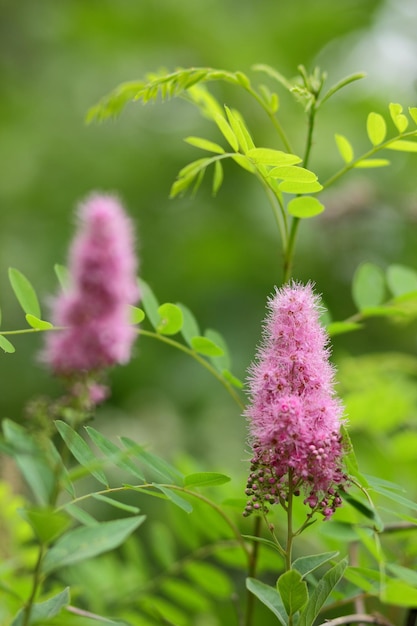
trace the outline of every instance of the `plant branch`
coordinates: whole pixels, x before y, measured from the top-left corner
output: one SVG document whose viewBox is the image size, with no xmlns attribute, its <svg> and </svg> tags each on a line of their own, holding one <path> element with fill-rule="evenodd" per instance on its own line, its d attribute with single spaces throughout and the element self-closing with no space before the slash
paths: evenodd
<svg viewBox="0 0 417 626">
<path fill-rule="evenodd" d="M 341 626 L 347 624 L 358 623 L 362 622 L 363 623 L 376 624 L 382 626 L 396 626 L 387 620 L 382 616 L 375 614 L 376 615 L 360 614 L 357 613 L 355 614 L 348 615 L 325 621 L 319 626 Z"/>
</svg>

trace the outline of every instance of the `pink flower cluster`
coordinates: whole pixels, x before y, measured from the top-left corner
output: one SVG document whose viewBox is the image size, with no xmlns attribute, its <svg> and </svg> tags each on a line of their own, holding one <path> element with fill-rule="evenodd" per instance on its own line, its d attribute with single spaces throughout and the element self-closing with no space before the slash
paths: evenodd
<svg viewBox="0 0 417 626">
<path fill-rule="evenodd" d="M 43 358 L 55 374 L 68 377 L 81 373 L 97 372 L 115 364 L 125 363 L 130 359 L 131 348 L 136 336 L 135 328 L 130 324 L 128 305 L 137 302 L 139 295 L 136 276 L 137 262 L 134 252 L 134 240 L 132 224 L 117 199 L 113 196 L 93 194 L 81 205 L 79 211 L 79 228 L 70 251 L 69 268 L 71 283 L 68 290 L 63 292 L 54 300 L 52 315 L 54 325 L 64 327 L 63 330 L 48 333 Z M 99 401 L 103 391 L 98 386 L 91 386 L 92 403 Z"/>
<path fill-rule="evenodd" d="M 263 343 L 258 351 L 257 360 L 250 368 L 250 392 L 251 402 L 246 412 L 250 422 L 253 452 L 252 464 L 246 494 L 251 497 L 245 510 L 245 516 L 256 510 L 268 510 L 268 504 L 280 503 L 285 505 L 290 489 L 296 496 L 303 490 L 306 504 L 314 511 L 320 511 L 327 520 L 341 503 L 340 493 L 347 478 L 343 470 L 343 447 L 340 429 L 342 421 L 343 407 L 334 394 L 334 370 L 329 361 L 328 337 L 319 322 L 319 302 L 310 285 L 292 283 L 278 290 L 268 303 L 270 311 L 265 323 Z"/>
</svg>

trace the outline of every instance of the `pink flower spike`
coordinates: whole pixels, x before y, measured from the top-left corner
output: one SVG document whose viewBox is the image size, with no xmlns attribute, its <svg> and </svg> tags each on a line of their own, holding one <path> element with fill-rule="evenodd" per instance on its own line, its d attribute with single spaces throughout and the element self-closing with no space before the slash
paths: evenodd
<svg viewBox="0 0 417 626">
<path fill-rule="evenodd" d="M 321 511 L 327 520 L 341 503 L 339 494 L 348 480 L 343 470 L 343 447 L 341 433 L 343 406 L 334 393 L 334 370 L 329 361 L 328 336 L 319 321 L 320 306 L 310 284 L 302 285 L 294 282 L 277 291 L 268 304 L 270 310 L 265 322 L 263 341 L 258 351 L 256 362 L 251 366 L 249 379 L 250 403 L 245 413 L 249 420 L 253 451 L 252 466 L 246 493 L 269 504 L 285 500 L 291 488 L 293 494 L 302 487 L 306 495 L 304 502 L 312 509 Z"/>
<path fill-rule="evenodd" d="M 129 360 L 132 345 L 136 337 L 136 331 L 130 323 L 128 305 L 134 304 L 140 298 L 136 279 L 137 263 L 134 251 L 133 226 L 117 198 L 109 195 L 92 194 L 79 208 L 79 227 L 70 251 L 69 266 L 71 284 L 68 292 L 61 293 L 53 302 L 52 318 L 54 325 L 66 327 L 61 331 L 55 331 L 47 334 L 43 359 L 57 375 L 71 376 L 75 374 L 100 370 Z"/>
</svg>

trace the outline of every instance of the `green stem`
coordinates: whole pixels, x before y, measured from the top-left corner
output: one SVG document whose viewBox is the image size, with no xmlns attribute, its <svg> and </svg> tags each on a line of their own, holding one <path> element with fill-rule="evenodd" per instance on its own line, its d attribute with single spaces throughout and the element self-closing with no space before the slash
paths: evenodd
<svg viewBox="0 0 417 626">
<path fill-rule="evenodd" d="M 244 87 L 255 99 L 261 106 L 267 114 L 274 127 L 278 134 L 285 148 L 289 153 L 293 153 L 289 140 L 283 128 L 273 112 L 272 112 L 263 99 L 255 90 L 250 87 Z"/>
<path fill-rule="evenodd" d="M 294 536 L 293 531 L 293 494 L 294 490 L 293 483 L 293 473 L 292 469 L 289 469 L 288 474 L 288 491 L 287 514 L 287 538 L 285 560 L 286 571 L 290 571 L 292 564 L 292 545 Z"/>
<path fill-rule="evenodd" d="M 249 559 L 248 568 L 248 577 L 252 578 L 256 576 L 257 563 L 259 551 L 259 542 L 254 541 L 252 547 Z M 247 595 L 246 612 L 244 626 L 252 626 L 255 602 L 255 596 L 247 589 Z M 260 535 L 262 518 L 258 516 L 255 517 L 253 536 L 258 538 Z"/>
<path fill-rule="evenodd" d="M 42 560 L 44 555 L 44 548 L 43 544 L 40 544 L 38 556 L 33 575 L 33 580 L 31 592 L 25 606 L 24 613 L 23 622 L 22 626 L 29 626 L 33 605 L 37 595 L 41 582 L 42 578 L 41 569 Z"/>
</svg>

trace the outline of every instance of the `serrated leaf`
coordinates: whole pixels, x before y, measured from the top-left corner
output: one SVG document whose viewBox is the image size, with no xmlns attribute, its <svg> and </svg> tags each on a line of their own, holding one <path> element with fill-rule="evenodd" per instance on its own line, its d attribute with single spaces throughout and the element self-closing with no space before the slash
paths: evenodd
<svg viewBox="0 0 417 626">
<path fill-rule="evenodd" d="M 344 136 L 339 134 L 335 134 L 335 139 L 338 150 L 343 160 L 348 164 L 352 162 L 354 158 L 354 153 L 353 148 L 351 144 L 348 139 Z"/>
<path fill-rule="evenodd" d="M 27 278 L 18 270 L 14 268 L 9 268 L 9 280 L 16 297 L 19 303 L 26 314 L 31 314 L 37 318 L 41 318 L 41 312 L 40 307 L 36 293 L 33 287 Z"/>
<path fill-rule="evenodd" d="M 191 503 L 186 500 L 173 490 L 169 488 L 159 484 L 153 483 L 154 487 L 159 490 L 172 502 L 187 513 L 189 514 L 193 511 L 193 507 Z"/>
<path fill-rule="evenodd" d="M 397 140 L 390 143 L 386 146 L 387 149 L 399 151 L 410 152 L 417 152 L 417 142 L 405 140 Z"/>
<path fill-rule="evenodd" d="M 209 140 L 202 138 L 193 136 L 190 136 L 184 139 L 184 141 L 189 144 L 198 148 L 212 152 L 220 154 L 224 154 L 225 150 L 218 144 Z"/>
<path fill-rule="evenodd" d="M 401 296 L 405 294 L 411 293 L 417 290 L 417 272 L 411 268 L 398 264 L 394 264 L 388 267 L 386 274 L 387 283 L 390 290 L 395 297 Z"/>
<path fill-rule="evenodd" d="M 354 322 L 347 322 L 341 321 L 339 322 L 334 322 L 330 323 L 327 327 L 327 331 L 330 336 L 334 336 L 351 332 L 362 329 L 362 324 Z"/>
<path fill-rule="evenodd" d="M 158 328 L 157 327 L 160 321 L 160 317 L 158 311 L 159 305 L 158 301 L 149 285 L 143 280 L 139 278 L 139 282 L 143 306 L 146 314 L 154 328 Z"/>
<path fill-rule="evenodd" d="M 219 161 L 215 161 L 214 166 L 214 171 L 212 189 L 213 196 L 217 196 L 216 195 L 220 188 L 222 184 L 223 180 L 223 167 L 221 161 L 217 160 Z"/>
<path fill-rule="evenodd" d="M 246 578 L 246 588 L 252 593 L 277 617 L 281 625 L 282 626 L 287 626 L 288 622 L 288 616 L 279 592 L 272 587 L 260 581 L 253 578 Z"/>
<path fill-rule="evenodd" d="M 232 479 L 228 476 L 220 473 L 214 472 L 197 472 L 185 476 L 184 481 L 184 486 L 189 488 L 192 487 L 205 487 L 225 484 Z"/>
<path fill-rule="evenodd" d="M 7 338 L 0 334 L 0 348 L 5 352 L 10 354 L 15 352 L 15 348 L 13 345 Z"/>
<path fill-rule="evenodd" d="M 289 214 L 295 217 L 304 219 L 313 217 L 323 212 L 325 208 L 324 205 L 317 200 L 317 198 L 310 196 L 303 196 L 292 199 L 287 206 L 287 210 Z"/>
<path fill-rule="evenodd" d="M 253 148 L 247 152 L 247 157 L 257 164 L 268 165 L 277 167 L 287 165 L 294 165 L 301 162 L 301 158 L 295 155 L 281 151 L 267 148 Z"/>
<path fill-rule="evenodd" d="M 317 175 L 313 172 L 305 168 L 298 166 L 282 166 L 273 168 L 268 174 L 269 177 L 280 179 L 287 181 L 292 181 L 304 183 L 311 183 L 317 181 Z"/>
<path fill-rule="evenodd" d="M 59 264 L 54 264 L 54 270 L 60 284 L 63 290 L 66 291 L 68 290 L 71 284 L 71 278 L 70 273 L 67 267 L 63 265 Z"/>
<path fill-rule="evenodd" d="M 157 332 L 164 335 L 173 335 L 177 333 L 181 330 L 183 323 L 183 316 L 181 308 L 174 304 L 170 303 L 164 303 L 158 307 L 158 313 L 160 320 L 156 328 Z"/>
<path fill-rule="evenodd" d="M 191 339 L 191 347 L 197 352 L 205 356 L 214 357 L 220 357 L 224 355 L 224 352 L 222 348 L 208 338 L 204 336 L 196 336 Z"/>
<path fill-rule="evenodd" d="M 342 577 L 347 565 L 347 559 L 343 559 L 322 577 L 312 592 L 306 607 L 305 607 L 300 616 L 298 626 L 311 626 L 314 622 L 330 594 Z"/>
<path fill-rule="evenodd" d="M 387 129 L 385 120 L 382 115 L 372 112 L 368 114 L 367 123 L 367 133 L 372 145 L 376 146 L 382 143 L 386 136 Z"/>
<path fill-rule="evenodd" d="M 105 522 L 92 526 L 78 528 L 67 533 L 56 542 L 52 549 L 47 552 L 43 562 L 42 570 L 45 575 L 51 572 L 114 549 L 126 540 L 128 536 L 138 528 L 145 521 L 145 516 L 136 516 L 128 518 Z"/>
<path fill-rule="evenodd" d="M 127 437 L 120 437 L 120 440 L 126 448 L 133 452 L 140 461 L 164 480 L 178 484 L 183 484 L 183 474 L 165 460 L 160 458 L 148 451 L 144 447 Z"/>
<path fill-rule="evenodd" d="M 368 168 L 373 168 L 384 167 L 390 165 L 390 161 L 386 159 L 365 159 L 359 161 L 355 163 L 354 167 L 363 169 Z"/>
<path fill-rule="evenodd" d="M 293 615 L 305 605 L 308 599 L 307 584 L 303 581 L 301 573 L 294 569 L 290 569 L 279 577 L 277 583 L 277 587 L 286 611 L 289 615 Z"/>
<path fill-rule="evenodd" d="M 309 556 L 301 557 L 294 561 L 292 567 L 296 570 L 301 574 L 303 578 L 314 571 L 321 566 L 331 560 L 335 558 L 340 554 L 334 551 Z"/>
<path fill-rule="evenodd" d="M 312 182 L 308 183 L 289 181 L 282 181 L 278 187 L 279 191 L 286 193 L 297 194 L 307 194 L 316 193 L 322 190 L 323 186 L 317 181 Z"/>
<path fill-rule="evenodd" d="M 191 346 L 191 341 L 193 337 L 198 336 L 200 332 L 198 324 L 193 314 L 188 307 L 178 302 L 177 305 L 181 310 L 183 315 L 183 325 L 181 329 L 181 332 L 186 342 Z"/>
<path fill-rule="evenodd" d="M 135 514 L 139 513 L 140 509 L 138 507 L 126 504 L 115 499 L 98 493 L 91 494 L 94 499 L 101 501 L 115 508 Z"/>
<path fill-rule="evenodd" d="M 403 133 L 407 129 L 408 125 L 408 118 L 402 114 L 403 108 L 401 104 L 395 103 L 389 103 L 389 109 L 391 117 L 399 133 Z"/>
<path fill-rule="evenodd" d="M 143 475 L 135 464 L 131 459 L 127 458 L 130 453 L 130 449 L 123 450 L 116 445 L 99 432 L 90 426 L 86 426 L 85 429 L 93 443 L 105 454 L 108 460 L 124 471 L 133 475 L 141 481 L 145 480 Z"/>
<path fill-rule="evenodd" d="M 232 148 L 237 153 L 239 149 L 239 143 L 237 138 L 231 127 L 225 118 L 221 115 L 215 113 L 214 120 L 221 132 Z"/>
<path fill-rule="evenodd" d="M 371 263 L 362 263 L 357 269 L 354 275 L 352 286 L 352 296 L 357 308 L 361 311 L 367 307 L 378 306 L 384 301 L 385 293 L 385 278 L 382 269 Z"/>
<path fill-rule="evenodd" d="M 35 316 L 31 314 L 26 314 L 25 318 L 26 318 L 27 323 L 33 328 L 37 330 L 47 330 L 53 328 L 53 324 L 47 321 L 42 320 Z"/>
<path fill-rule="evenodd" d="M 66 423 L 60 420 L 56 420 L 55 425 L 59 433 L 69 449 L 78 462 L 84 467 L 102 484 L 108 488 L 108 481 L 103 471 L 99 469 L 93 469 L 98 460 L 93 453 L 88 445 L 81 436 Z"/>
</svg>

